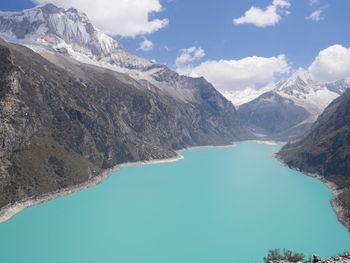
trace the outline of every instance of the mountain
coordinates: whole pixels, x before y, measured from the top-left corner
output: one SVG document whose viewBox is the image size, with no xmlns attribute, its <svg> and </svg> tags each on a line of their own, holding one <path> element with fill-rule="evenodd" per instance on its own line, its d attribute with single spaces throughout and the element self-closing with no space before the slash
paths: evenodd
<svg viewBox="0 0 350 263">
<path fill-rule="evenodd" d="M 328 88 L 326 84 L 318 83 L 312 80 L 310 73 L 304 69 L 299 69 L 289 78 L 287 80 L 279 82 L 276 86 L 274 90 L 280 95 L 284 97 L 292 100 L 298 105 L 304 108 L 309 112 L 316 118 L 333 100 L 339 96 L 339 92 L 332 91 Z"/>
<path fill-rule="evenodd" d="M 267 135 L 275 138 L 284 137 L 285 132 L 293 128 L 307 119 L 311 115 L 302 107 L 297 105 L 290 99 L 281 96 L 275 92 L 271 91 L 261 95 L 256 99 L 248 103 L 242 105 L 238 110 L 240 119 L 242 124 L 256 135 L 263 137 Z"/>
<path fill-rule="evenodd" d="M 241 127 L 236 110 L 215 88 L 204 79 L 181 76 L 164 66 L 155 64 L 127 53 L 120 44 L 99 31 L 91 24 L 86 16 L 74 9 L 65 10 L 51 5 L 47 5 L 17 13 L 1 13 L 0 20 L 1 36 L 6 36 L 7 40 L 21 45 L 11 43 L 0 40 L 0 145 L 0 209 L 20 201 L 36 198 L 57 191 L 81 184 L 98 177 L 102 171 L 121 163 L 167 158 L 177 156 L 176 150 L 192 146 L 229 144 L 234 141 L 246 138 L 246 133 Z"/>
<path fill-rule="evenodd" d="M 281 140 L 289 140 L 302 135 L 310 128 L 317 118 L 328 105 L 348 88 L 350 87 L 350 81 L 346 80 L 342 80 L 332 83 L 323 84 L 313 81 L 308 71 L 303 69 L 299 69 L 289 78 L 276 84 L 274 88 L 268 90 L 250 101 L 240 105 L 238 109 L 242 124 L 258 136 Z"/>
<path fill-rule="evenodd" d="M 61 67 L 66 68 L 65 61 L 70 58 L 79 62 L 96 66 L 127 74 L 137 81 L 142 82 L 146 85 L 153 85 L 170 96 L 175 96 L 184 101 L 188 100 L 192 96 L 189 91 L 192 87 L 194 83 L 192 78 L 181 77 L 175 72 L 163 65 L 154 63 L 143 58 L 130 54 L 123 48 L 121 44 L 101 31 L 93 25 L 85 14 L 73 8 L 66 10 L 51 4 L 46 5 L 37 7 L 19 12 L 0 12 L 0 37 L 8 42 L 15 43 L 26 46 L 38 53 L 53 63 Z"/>
<path fill-rule="evenodd" d="M 49 51 L 53 51 L 68 55 L 84 63 L 94 64 L 100 66 L 122 70 L 123 69 L 145 69 L 153 64 L 149 61 L 130 54 L 116 41 L 96 28 L 89 20 L 87 16 L 73 8 L 67 10 L 59 8 L 52 4 L 42 6 L 20 12 L 4 12 L 0 13 L 0 37 L 10 42 L 14 42 L 25 45 L 34 49 L 38 52 Z"/>
<path fill-rule="evenodd" d="M 346 89 L 350 86 L 350 78 L 345 79 L 341 80 L 340 80 L 333 83 L 327 83 L 326 85 L 329 90 L 336 93 L 340 95 L 344 93 Z"/>
<path fill-rule="evenodd" d="M 308 134 L 296 142 L 287 144 L 278 154 L 279 158 L 288 165 L 309 173 L 315 173 L 336 184 L 340 194 L 336 196 L 336 201 L 344 208 L 347 227 L 350 227 L 350 137 L 350 88 L 344 94 L 331 103 L 319 117 Z"/>
</svg>

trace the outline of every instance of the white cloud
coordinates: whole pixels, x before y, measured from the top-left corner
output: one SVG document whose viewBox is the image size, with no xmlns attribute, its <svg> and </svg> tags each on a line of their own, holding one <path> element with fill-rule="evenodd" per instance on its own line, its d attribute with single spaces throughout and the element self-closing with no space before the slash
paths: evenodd
<svg viewBox="0 0 350 263">
<path fill-rule="evenodd" d="M 237 90 L 244 89 L 248 87 L 255 87 L 258 85 L 264 85 L 274 81 L 277 74 L 287 74 L 290 69 L 285 55 L 280 55 L 276 57 L 259 57 L 255 56 L 251 57 L 247 57 L 239 60 L 230 60 L 208 61 L 205 62 L 196 67 L 185 67 L 177 69 L 178 73 L 195 77 L 199 77 L 203 76 L 217 88 L 223 90 Z"/>
<path fill-rule="evenodd" d="M 258 7 L 253 6 L 248 10 L 244 14 L 244 16 L 234 19 L 233 22 L 235 25 L 248 24 L 253 24 L 258 27 L 266 27 L 275 25 L 282 19 L 282 15 L 287 15 L 291 13 L 287 10 L 291 5 L 288 0 L 273 0 L 272 4 L 266 7 L 266 9 L 262 9 Z"/>
<path fill-rule="evenodd" d="M 312 5 L 316 5 L 320 4 L 320 0 L 309 0 L 309 4 Z"/>
<path fill-rule="evenodd" d="M 168 19 L 151 19 L 150 15 L 163 10 L 159 0 L 98 0 L 100 1 L 92 0 L 32 0 L 38 4 L 52 3 L 60 7 L 68 8 L 73 7 L 87 14 L 93 23 L 100 29 L 108 34 L 124 36 L 125 37 L 134 37 L 138 35 L 150 34 L 168 25 Z"/>
<path fill-rule="evenodd" d="M 202 48 L 193 46 L 193 47 L 185 49 L 182 49 L 181 52 L 180 56 L 177 57 L 175 62 L 177 67 L 179 68 L 182 67 L 188 67 L 189 65 L 190 64 L 199 60 L 205 56 L 206 55 L 204 50 Z"/>
<path fill-rule="evenodd" d="M 324 19 L 323 12 L 323 10 L 319 9 L 313 12 L 308 16 L 305 18 L 308 20 L 310 20 L 314 22 L 318 22 Z"/>
<path fill-rule="evenodd" d="M 154 47 L 154 46 L 153 42 L 145 38 L 144 39 L 140 44 L 139 49 L 146 52 L 149 51 L 151 51 Z"/>
<path fill-rule="evenodd" d="M 319 52 L 318 56 L 315 59 L 309 68 L 310 73 L 315 80 L 323 82 L 329 82 L 334 81 L 345 78 L 350 77 L 350 48 L 347 48 L 340 45 L 333 45 Z"/>
</svg>

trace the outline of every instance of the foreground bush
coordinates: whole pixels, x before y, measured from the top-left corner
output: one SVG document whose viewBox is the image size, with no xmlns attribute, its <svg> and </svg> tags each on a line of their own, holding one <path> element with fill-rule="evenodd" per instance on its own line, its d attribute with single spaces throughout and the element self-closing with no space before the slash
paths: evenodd
<svg viewBox="0 0 350 263">
<path fill-rule="evenodd" d="M 278 249 L 272 249 L 274 250 L 269 250 L 268 254 L 265 258 L 264 256 L 264 262 L 267 263 L 275 261 L 279 261 L 296 262 L 304 262 L 305 255 L 304 257 L 304 255 L 300 253 L 296 253 L 289 250 L 283 250 L 282 252 Z"/>
</svg>

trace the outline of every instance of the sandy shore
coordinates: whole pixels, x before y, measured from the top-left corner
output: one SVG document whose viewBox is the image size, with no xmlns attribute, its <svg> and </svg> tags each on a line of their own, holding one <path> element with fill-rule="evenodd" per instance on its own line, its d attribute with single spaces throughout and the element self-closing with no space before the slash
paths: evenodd
<svg viewBox="0 0 350 263">
<path fill-rule="evenodd" d="M 350 221 L 347 216 L 344 208 L 341 204 L 338 199 L 339 195 L 350 189 L 338 189 L 337 185 L 334 183 L 328 180 L 324 177 L 314 173 L 309 173 L 302 171 L 301 170 L 297 168 L 291 167 L 293 169 L 306 175 L 317 179 L 324 183 L 332 192 L 332 196 L 331 203 L 333 209 L 336 214 L 338 219 L 340 223 L 344 225 L 348 230 L 350 233 Z M 275 158 L 281 163 L 286 166 L 288 166 L 284 161 L 277 156 L 275 154 Z"/>
<path fill-rule="evenodd" d="M 254 142 L 258 143 L 259 144 L 274 145 L 278 145 L 279 142 L 270 140 L 255 140 Z"/>
<path fill-rule="evenodd" d="M 107 174 L 108 173 L 104 172 L 100 175 L 95 177 L 88 181 L 81 184 L 53 192 L 37 198 L 29 198 L 15 203 L 7 206 L 0 210 L 0 224 L 10 219 L 18 213 L 27 208 L 36 205 L 67 195 L 71 194 L 76 192 L 96 185 L 100 183 L 107 178 Z"/>
<path fill-rule="evenodd" d="M 110 173 L 126 167 L 143 165 L 164 163 L 173 162 L 183 159 L 183 156 L 179 155 L 174 157 L 166 159 L 161 159 L 145 161 L 135 162 L 130 162 L 117 165 L 110 169 L 105 170 L 98 176 L 94 177 L 90 180 L 81 184 L 73 186 L 50 193 L 40 197 L 34 198 L 29 198 L 15 203 L 7 206 L 0 210 L 0 224 L 10 219 L 18 213 L 29 207 L 37 205 L 51 200 L 71 194 L 97 185 L 106 179 Z"/>
<path fill-rule="evenodd" d="M 238 146 L 235 144 L 228 144 L 230 145 L 226 145 L 212 146 L 194 146 L 185 148 L 177 151 L 178 154 L 182 154 L 180 153 L 188 150 L 200 149 L 211 148 L 233 148 Z"/>
</svg>

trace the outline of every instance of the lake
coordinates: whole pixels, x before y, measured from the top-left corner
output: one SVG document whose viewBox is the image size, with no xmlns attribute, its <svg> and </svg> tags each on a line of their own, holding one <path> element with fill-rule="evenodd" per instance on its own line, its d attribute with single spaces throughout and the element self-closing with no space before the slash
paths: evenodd
<svg viewBox="0 0 350 263">
<path fill-rule="evenodd" d="M 337 220 L 330 203 L 331 191 L 321 182 L 282 165 L 272 155 L 283 146 L 260 144 L 253 142 L 242 142 L 235 147 L 217 148 L 202 148 L 183 151 L 184 159 L 178 162 L 129 167 L 110 174 L 110 178 L 98 186 L 27 209 L 5 223 L 0 224 L 0 262 L 9 263 L 113 263 L 230 263 L 261 262 L 269 249 L 276 248 L 286 248 L 310 255 L 314 253 L 327 257 L 350 249 L 350 234 Z"/>
</svg>

